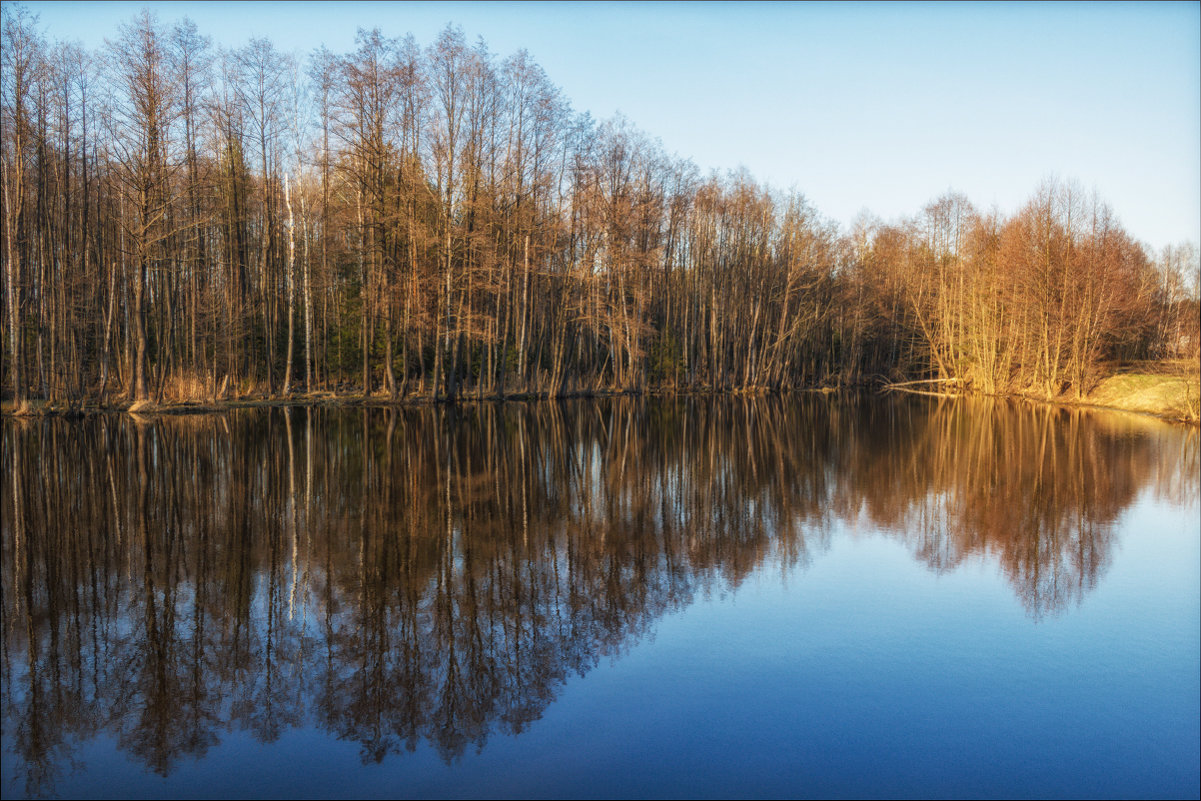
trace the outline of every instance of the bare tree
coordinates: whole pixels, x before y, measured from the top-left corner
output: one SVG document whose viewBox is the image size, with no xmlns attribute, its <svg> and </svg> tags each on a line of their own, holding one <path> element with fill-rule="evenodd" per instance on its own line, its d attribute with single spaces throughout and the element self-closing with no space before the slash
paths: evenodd
<svg viewBox="0 0 1201 801">
<path fill-rule="evenodd" d="M 23 373 L 21 295 L 27 260 L 26 179 L 28 162 L 32 157 L 29 111 L 37 75 L 42 68 L 44 44 L 36 26 L 38 18 L 21 5 L 12 4 L 4 6 L 0 79 L 0 96 L 2 100 L 4 137 L 2 151 L 3 165 L 0 183 L 3 188 L 4 219 L 5 305 L 8 339 L 7 359 L 14 402 L 20 409 L 24 403 L 26 386 Z"/>
<path fill-rule="evenodd" d="M 111 115 L 111 136 L 116 158 L 118 184 L 128 211 L 119 222 L 130 243 L 128 247 L 133 260 L 132 293 L 133 376 L 129 394 L 137 402 L 149 398 L 147 339 L 147 292 L 167 256 L 162 250 L 170 233 L 167 220 L 168 209 L 172 203 L 170 128 L 178 112 L 179 79 L 172 71 L 167 52 L 167 35 L 150 12 L 143 12 L 130 24 L 122 27 L 117 39 L 109 41 L 114 88 Z"/>
</svg>

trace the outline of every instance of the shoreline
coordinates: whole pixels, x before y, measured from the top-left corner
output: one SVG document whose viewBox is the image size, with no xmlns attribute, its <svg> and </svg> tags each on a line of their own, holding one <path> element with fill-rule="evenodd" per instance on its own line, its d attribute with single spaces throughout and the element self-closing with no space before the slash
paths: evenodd
<svg viewBox="0 0 1201 801">
<path fill-rule="evenodd" d="M 671 390 L 580 390 L 555 394 L 532 392 L 515 392 L 502 395 L 463 395 L 452 399 L 422 395 L 390 397 L 386 394 L 337 393 L 331 392 L 295 393 L 285 396 L 245 396 L 237 398 L 214 400 L 165 401 L 161 403 L 115 400 L 105 404 L 91 403 L 72 405 L 65 402 L 27 400 L 24 411 L 16 411 L 11 400 L 0 402 L 0 416 L 18 418 L 41 417 L 82 417 L 105 414 L 158 415 L 180 415 L 220 413 L 237 409 L 285 407 L 340 407 L 393 408 L 442 405 L 467 405 L 483 403 L 527 402 L 628 397 L 707 396 L 748 396 L 759 397 L 792 393 L 833 394 L 841 390 L 830 388 L 792 388 L 773 390 L 755 388 L 747 390 L 727 390 L 713 391 L 705 389 Z M 855 391 L 854 387 L 840 391 Z"/>
<path fill-rule="evenodd" d="M 285 396 L 250 396 L 232 399 L 197 401 L 168 401 L 161 403 L 118 401 L 105 404 L 83 404 L 76 406 L 60 402 L 27 401 L 25 410 L 18 412 L 11 401 L 4 401 L 0 408 L 0 415 L 7 418 L 62 417 L 75 418 L 106 414 L 128 414 L 137 416 L 217 414 L 240 409 L 296 407 L 395 408 L 437 405 L 547 401 L 625 397 L 731 396 L 736 397 L 800 394 L 836 394 L 856 392 L 885 392 L 869 385 L 837 387 L 731 390 L 688 389 L 684 390 L 581 390 L 556 394 L 521 392 L 499 395 L 461 396 L 453 400 L 415 395 L 392 398 L 386 395 L 339 394 L 331 392 L 295 393 Z M 986 398 L 1017 400 L 1043 405 L 1138 414 L 1177 424 L 1200 426 L 1201 422 L 1197 414 L 1172 403 L 1136 398 L 1107 397 L 1102 390 L 1108 382 L 1125 380 L 1124 375 L 1115 375 L 1103 380 L 1093 392 L 1081 398 L 1048 398 L 1021 392 L 990 394 L 976 392 L 936 393 L 917 390 L 893 389 L 904 393 L 950 398 Z M 1185 395 L 1195 406 L 1197 394 L 1189 398 L 1189 389 L 1195 387 L 1196 376 L 1158 375 L 1160 383 L 1178 380 L 1185 388 Z"/>
</svg>

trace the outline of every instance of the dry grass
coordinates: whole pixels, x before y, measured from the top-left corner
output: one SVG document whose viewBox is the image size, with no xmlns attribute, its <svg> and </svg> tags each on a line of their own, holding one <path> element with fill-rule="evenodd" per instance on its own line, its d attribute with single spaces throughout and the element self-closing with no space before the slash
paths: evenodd
<svg viewBox="0 0 1201 801">
<path fill-rule="evenodd" d="M 162 404 L 211 404 L 215 402 L 228 402 L 246 399 L 264 399 L 270 397 L 267 383 L 246 379 L 231 381 L 226 375 L 214 385 L 209 377 L 181 374 L 170 376 L 164 381 L 162 395 Z"/>
<path fill-rule="evenodd" d="M 1174 370 L 1153 372 L 1126 372 L 1105 379 L 1084 399 L 1088 404 L 1154 414 L 1168 418 L 1194 422 L 1198 421 L 1201 410 L 1201 382 L 1196 371 L 1189 374 Z"/>
<path fill-rule="evenodd" d="M 35 414 L 37 410 L 34 404 L 27 400 L 23 400 L 19 405 L 10 400 L 0 404 L 0 413 L 5 415 L 24 416 Z"/>
<path fill-rule="evenodd" d="M 212 399 L 214 394 L 213 387 L 206 381 L 196 376 L 184 375 L 171 375 L 164 381 L 162 399 L 167 402 L 207 401 Z"/>
</svg>

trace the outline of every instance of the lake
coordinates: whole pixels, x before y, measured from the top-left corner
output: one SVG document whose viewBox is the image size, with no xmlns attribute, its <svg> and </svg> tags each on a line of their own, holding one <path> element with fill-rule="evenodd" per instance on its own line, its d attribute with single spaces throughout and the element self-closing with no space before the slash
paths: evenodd
<svg viewBox="0 0 1201 801">
<path fill-rule="evenodd" d="M 2 513 L 3 787 L 4 797 L 497 797 L 862 797 L 1198 797 L 1201 777 L 1201 476 L 1198 431 L 1142 417 L 983 400 L 808 395 L 765 399 L 632 399 L 400 408 L 272 408 L 183 417 L 4 420 Z"/>
</svg>

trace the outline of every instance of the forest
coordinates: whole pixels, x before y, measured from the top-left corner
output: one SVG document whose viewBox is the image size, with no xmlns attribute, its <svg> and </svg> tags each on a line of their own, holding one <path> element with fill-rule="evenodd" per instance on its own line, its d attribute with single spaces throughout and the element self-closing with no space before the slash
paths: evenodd
<svg viewBox="0 0 1201 801">
<path fill-rule="evenodd" d="M 577 111 L 525 50 L 502 58 L 449 25 L 430 44 L 361 29 L 351 53 L 286 54 L 263 38 L 236 49 L 219 48 L 188 19 L 165 24 L 146 11 L 119 28 L 99 51 L 49 39 L 27 8 L 5 3 L 2 26 L 3 396 L 15 411 L 34 402 L 72 407 L 332 396 L 447 400 L 651 392 L 771 392 L 788 389 L 924 382 L 955 392 L 1080 397 L 1117 363 L 1199 357 L 1197 250 L 1188 243 L 1155 251 L 1130 236 L 1105 201 L 1071 181 L 1047 178 L 1012 216 L 979 209 L 957 192 L 936 198 L 910 218 L 887 222 L 863 213 L 844 231 L 797 193 L 780 192 L 743 171 L 708 175 L 621 116 L 601 122 Z"/>
</svg>

